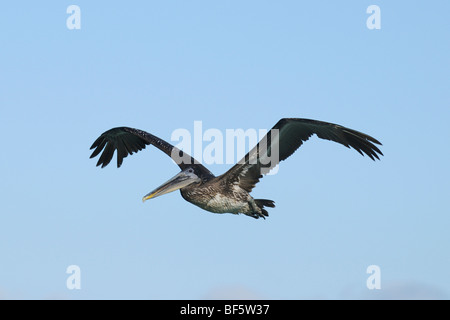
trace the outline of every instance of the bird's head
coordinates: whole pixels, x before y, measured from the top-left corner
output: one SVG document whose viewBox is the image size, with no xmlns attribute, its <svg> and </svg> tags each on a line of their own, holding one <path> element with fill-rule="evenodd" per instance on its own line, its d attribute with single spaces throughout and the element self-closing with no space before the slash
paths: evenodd
<svg viewBox="0 0 450 320">
<path fill-rule="evenodd" d="M 143 201 L 145 201 L 177 190 L 185 187 L 194 183 L 200 183 L 202 180 L 201 175 L 195 167 L 188 167 L 166 182 L 154 190 L 143 197 Z"/>
</svg>

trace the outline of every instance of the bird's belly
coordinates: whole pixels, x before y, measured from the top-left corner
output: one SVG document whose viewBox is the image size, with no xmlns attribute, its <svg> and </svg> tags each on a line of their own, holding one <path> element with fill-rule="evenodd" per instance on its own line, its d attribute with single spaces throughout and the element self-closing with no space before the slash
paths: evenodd
<svg viewBox="0 0 450 320">
<path fill-rule="evenodd" d="M 245 212 L 249 209 L 249 205 L 247 201 L 243 201 L 242 199 L 231 198 L 221 194 L 217 194 L 209 200 L 205 205 L 204 209 L 215 213 L 236 213 Z"/>
<path fill-rule="evenodd" d="M 249 205 L 247 199 L 241 199 L 217 193 L 212 196 L 199 198 L 199 197 L 186 198 L 186 200 L 203 209 L 215 213 L 241 213 L 249 211 Z"/>
<path fill-rule="evenodd" d="M 252 210 L 249 203 L 252 201 L 252 197 L 246 191 L 236 187 L 234 188 L 217 188 L 209 186 L 204 186 L 203 188 L 183 189 L 181 193 L 184 199 L 205 210 L 216 213 L 235 213 L 233 214 L 251 212 Z"/>
</svg>

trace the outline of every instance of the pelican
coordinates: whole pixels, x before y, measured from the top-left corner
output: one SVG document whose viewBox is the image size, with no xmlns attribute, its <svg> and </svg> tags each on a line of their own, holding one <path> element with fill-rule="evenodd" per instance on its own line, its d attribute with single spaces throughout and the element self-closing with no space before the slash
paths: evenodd
<svg viewBox="0 0 450 320">
<path fill-rule="evenodd" d="M 382 145 L 379 141 L 368 135 L 336 124 L 315 120 L 295 118 L 284 118 L 278 121 L 275 125 L 245 157 L 225 173 L 217 177 L 194 158 L 165 141 L 145 131 L 128 127 L 119 127 L 108 130 L 99 136 L 89 149 L 94 150 L 90 158 L 94 158 L 102 152 L 96 165 L 103 168 L 111 162 L 115 151 L 117 151 L 117 167 L 121 166 L 124 158 L 143 149 L 148 145 L 152 145 L 166 154 L 174 160 L 181 170 L 178 174 L 154 190 L 143 197 L 144 201 L 178 190 L 185 200 L 205 210 L 215 213 L 222 213 L 243 214 L 258 219 L 267 217 L 268 213 L 265 207 L 275 208 L 274 201 L 265 199 L 255 199 L 249 194 L 262 177 L 281 162 L 290 156 L 306 141 L 315 134 L 319 138 L 336 142 L 347 147 L 351 148 L 375 161 L 382 153 L 375 144 Z"/>
</svg>

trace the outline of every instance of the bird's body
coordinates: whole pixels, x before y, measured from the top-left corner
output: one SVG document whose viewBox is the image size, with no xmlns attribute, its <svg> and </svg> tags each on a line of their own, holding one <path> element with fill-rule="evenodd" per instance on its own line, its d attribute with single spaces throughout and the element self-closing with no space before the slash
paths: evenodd
<svg viewBox="0 0 450 320">
<path fill-rule="evenodd" d="M 381 151 L 373 144 L 381 144 L 375 139 L 363 133 L 334 124 L 315 120 L 290 118 L 292 119 L 281 119 L 255 147 L 240 161 L 224 174 L 216 177 L 205 167 L 193 158 L 160 138 L 141 130 L 125 127 L 114 128 L 103 133 L 92 145 L 93 152 L 91 158 L 96 156 L 102 152 L 97 165 L 107 166 L 117 149 L 117 166 L 120 167 L 125 157 L 141 150 L 151 144 L 159 149 L 175 160 L 182 171 L 163 185 L 145 196 L 143 200 L 150 199 L 179 189 L 183 198 L 187 201 L 205 210 L 216 213 L 230 213 L 237 214 L 241 213 L 256 218 L 269 216 L 264 207 L 275 207 L 274 201 L 265 199 L 254 199 L 250 194 L 253 188 L 265 174 L 291 155 L 307 140 L 314 134 L 320 138 L 337 142 L 347 147 L 352 147 L 361 154 L 367 154 L 372 160 L 379 159 L 378 154 L 382 155 Z"/>
<path fill-rule="evenodd" d="M 197 184 L 194 183 L 180 190 L 182 197 L 187 201 L 205 210 L 215 213 L 231 213 L 235 214 L 242 213 L 256 218 L 267 216 L 267 211 L 263 209 L 264 207 L 261 201 L 266 201 L 266 205 L 274 208 L 273 201 L 269 200 L 256 200 L 245 190 L 236 184 L 232 185 L 227 184 L 225 179 L 215 177 L 211 179 Z"/>
<path fill-rule="evenodd" d="M 230 189 L 215 178 L 214 179 L 185 187 L 180 191 L 183 198 L 187 201 L 192 203 L 205 210 L 216 213 L 238 213 L 243 211 L 251 197 L 241 189 Z"/>
</svg>

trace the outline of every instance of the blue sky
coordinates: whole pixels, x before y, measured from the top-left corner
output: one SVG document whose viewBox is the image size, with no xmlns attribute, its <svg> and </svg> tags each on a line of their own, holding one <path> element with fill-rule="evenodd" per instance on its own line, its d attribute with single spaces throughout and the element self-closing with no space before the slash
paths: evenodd
<svg viewBox="0 0 450 320">
<path fill-rule="evenodd" d="M 0 12 L 0 112 L 2 144 L 0 192 L 0 299 L 165 299 L 248 298 L 285 299 L 321 298 L 330 299 L 362 298 L 450 298 L 449 170 L 450 68 L 450 5 L 448 1 L 413 3 L 406 1 L 317 1 L 305 4 L 298 1 L 146 1 L 118 4 L 107 1 L 59 1 L 33 2 L 18 1 L 2 4 Z M 377 163 L 341 146 L 315 138 L 304 144 L 293 156 L 281 164 L 278 174 L 263 178 L 251 194 L 277 202 L 266 221 L 243 216 L 213 214 L 189 204 L 177 192 L 143 203 L 140 198 L 179 171 L 162 152 L 152 148 L 126 159 L 120 170 L 112 166 L 100 170 L 90 158 L 90 145 L 104 130 L 123 125 L 142 129 L 168 140 L 175 129 L 193 130 L 194 121 L 202 121 L 203 129 L 269 129 L 282 117 L 309 118 L 337 123 L 370 134 L 382 142 L 384 157 Z M 81 8 L 81 30 L 66 29 L 66 8 L 73 3 Z M 77 264 L 81 270 L 81 290 L 66 289 L 66 267 Z M 381 270 L 381 290 L 371 291 L 366 288 L 367 266 L 378 265 Z M 374 3 L 381 8 L 381 30 L 368 30 L 366 8 Z M 208 166 L 217 175 L 226 171 L 230 164 Z"/>
</svg>

